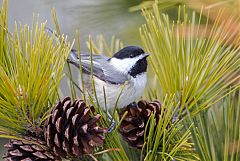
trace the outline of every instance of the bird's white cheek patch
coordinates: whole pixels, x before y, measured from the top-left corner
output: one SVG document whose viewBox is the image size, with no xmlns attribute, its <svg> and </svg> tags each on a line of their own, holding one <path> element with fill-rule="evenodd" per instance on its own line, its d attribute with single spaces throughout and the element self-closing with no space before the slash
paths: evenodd
<svg viewBox="0 0 240 161">
<path fill-rule="evenodd" d="M 139 59 L 139 57 L 135 57 L 137 58 L 130 58 L 120 59 L 112 58 L 110 61 L 111 65 L 114 66 L 115 69 L 123 73 L 128 73 L 128 72 L 134 65 Z"/>
</svg>

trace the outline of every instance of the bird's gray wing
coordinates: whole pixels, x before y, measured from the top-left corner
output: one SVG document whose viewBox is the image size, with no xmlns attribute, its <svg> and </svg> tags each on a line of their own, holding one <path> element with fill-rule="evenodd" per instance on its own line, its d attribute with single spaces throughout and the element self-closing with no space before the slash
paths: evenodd
<svg viewBox="0 0 240 161">
<path fill-rule="evenodd" d="M 111 64 L 109 64 L 108 57 L 101 55 L 94 54 L 92 55 L 93 65 L 93 75 L 102 80 L 109 83 L 114 84 L 124 84 L 128 79 L 127 75 L 124 74 L 115 70 Z M 83 73 L 90 74 L 91 74 L 91 69 L 90 54 L 86 52 L 81 52 L 81 61 Z M 79 68 L 79 62 L 78 55 L 76 50 L 72 50 L 69 56 L 68 61 L 70 63 L 74 65 Z"/>
</svg>

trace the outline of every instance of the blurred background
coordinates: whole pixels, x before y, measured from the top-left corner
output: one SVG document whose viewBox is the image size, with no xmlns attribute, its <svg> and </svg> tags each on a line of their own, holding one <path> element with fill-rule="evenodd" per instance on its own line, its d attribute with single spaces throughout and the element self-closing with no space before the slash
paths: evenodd
<svg viewBox="0 0 240 161">
<path fill-rule="evenodd" d="M 32 18 L 33 13 L 39 14 L 42 22 L 48 21 L 47 23 L 50 28 L 54 29 L 51 14 L 51 9 L 55 6 L 60 28 L 62 32 L 68 35 L 70 40 L 74 39 L 76 30 L 79 30 L 81 42 L 86 42 L 90 33 L 93 37 L 99 34 L 103 34 L 107 38 L 111 38 L 112 34 L 124 41 L 125 43 L 134 45 L 140 43 L 138 30 L 136 30 L 144 21 L 143 17 L 141 16 L 140 11 L 136 12 L 129 12 L 129 8 L 138 4 L 142 1 L 138 0 L 92 0 L 88 1 L 84 0 L 37 0 L 9 0 L 9 29 L 13 29 L 13 25 L 15 21 L 21 21 L 22 24 L 31 24 Z"/>
<path fill-rule="evenodd" d="M 90 34 L 95 38 L 100 34 L 104 35 L 107 41 L 111 41 L 113 35 L 121 40 L 126 45 L 141 45 L 140 37 L 138 28 L 145 22 L 140 10 L 141 7 L 148 7 L 152 5 L 153 1 L 149 0 L 67 0 L 9 0 L 9 30 L 13 31 L 15 22 L 21 22 L 21 24 L 26 24 L 30 25 L 32 22 L 33 13 L 40 16 L 40 20 L 43 22 L 47 21 L 47 26 L 52 29 L 54 29 L 54 27 L 51 15 L 51 9 L 55 7 L 58 19 L 58 23 L 62 33 L 68 35 L 69 40 L 72 41 L 75 37 L 76 30 L 79 30 L 79 34 L 81 43 L 82 50 L 87 50 L 86 42 Z M 225 10 L 222 18 L 225 18 L 232 14 L 240 15 L 240 0 L 159 0 L 159 4 L 166 13 L 167 11 L 171 19 L 177 19 L 177 4 L 186 4 L 189 11 L 192 10 L 199 12 L 202 6 L 206 6 L 206 9 L 212 9 L 209 15 L 210 20 L 215 19 L 219 8 L 225 8 Z M 0 139 L 1 149 L 6 140 Z M 0 148 L 0 156 L 4 153 Z M 208 13 L 203 10 L 203 16 Z"/>
</svg>

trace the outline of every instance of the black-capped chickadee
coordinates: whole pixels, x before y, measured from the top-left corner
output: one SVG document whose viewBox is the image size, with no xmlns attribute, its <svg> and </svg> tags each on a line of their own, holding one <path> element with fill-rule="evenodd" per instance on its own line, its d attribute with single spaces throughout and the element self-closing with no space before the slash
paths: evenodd
<svg viewBox="0 0 240 161">
<path fill-rule="evenodd" d="M 140 97 L 143 93 L 146 85 L 147 79 L 146 70 L 147 72 L 147 59 L 148 55 L 140 47 L 134 46 L 129 46 L 122 49 L 116 53 L 111 58 L 101 55 L 92 54 L 93 70 L 93 75 L 95 84 L 95 88 L 99 105 L 103 108 L 107 109 L 106 108 L 110 109 L 114 107 L 118 97 L 121 92 L 121 94 L 117 106 L 119 109 L 130 104 Z M 91 62 L 89 53 L 81 52 L 81 60 L 83 75 L 84 86 L 86 91 L 92 92 Z M 79 61 L 78 54 L 76 50 L 72 50 L 67 61 L 79 68 Z M 106 106 L 105 108 L 105 103 L 103 87 L 105 88 L 106 100 Z"/>
<path fill-rule="evenodd" d="M 92 79 L 91 70 L 93 71 L 93 75 L 95 86 L 96 93 L 98 102 L 101 107 L 105 109 L 110 109 L 114 108 L 119 96 L 119 99 L 117 105 L 118 108 L 122 108 L 130 104 L 137 106 L 135 100 L 139 98 L 143 93 L 146 85 L 147 79 L 146 70 L 147 72 L 147 58 L 149 55 L 143 51 L 140 47 L 134 46 L 129 46 L 122 49 L 116 53 L 111 58 L 101 55 L 92 54 L 92 64 L 91 66 L 90 54 L 85 52 L 80 52 L 84 86 L 86 92 L 87 89 L 88 93 L 92 93 Z M 78 54 L 77 50 L 72 49 L 70 53 L 68 58 L 68 62 L 74 65 L 79 68 L 79 61 Z M 112 117 L 108 111 L 106 111 L 108 115 L 109 119 L 112 123 L 109 128 L 110 133 L 115 127 L 115 123 Z M 60 43 L 59 42 L 59 37 L 50 28 L 46 27 L 46 31 L 56 35 L 56 42 Z"/>
</svg>

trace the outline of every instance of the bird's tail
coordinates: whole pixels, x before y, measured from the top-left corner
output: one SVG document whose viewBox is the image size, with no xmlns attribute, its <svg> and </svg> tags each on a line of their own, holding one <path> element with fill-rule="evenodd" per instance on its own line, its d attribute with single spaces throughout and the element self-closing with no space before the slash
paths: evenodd
<svg viewBox="0 0 240 161">
<path fill-rule="evenodd" d="M 79 60 L 77 52 L 77 50 L 73 49 L 71 49 L 71 52 L 70 52 L 68 57 L 67 60 L 68 63 L 72 64 L 78 68 L 80 67 L 79 64 Z"/>
<path fill-rule="evenodd" d="M 73 49 L 72 48 L 67 59 L 67 62 L 74 65 L 75 66 L 79 68 L 79 61 L 78 57 L 77 50 Z M 55 36 L 55 42 L 59 44 L 60 44 L 60 41 L 59 36 L 55 31 L 48 27 L 45 27 L 46 32 L 47 32 L 52 35 L 53 33 Z"/>
<path fill-rule="evenodd" d="M 79 68 L 79 61 L 78 57 L 77 50 L 73 49 L 72 48 L 68 56 L 67 61 L 68 63 L 72 64 L 77 67 Z M 55 42 L 59 44 L 61 43 L 60 37 L 59 36 L 55 31 L 48 27 L 45 27 L 45 31 L 49 33 L 49 35 L 53 35 L 54 33 L 55 38 Z M 78 88 L 81 93 L 83 93 L 83 90 L 78 86 L 76 82 L 73 81 L 74 85 Z M 63 43 L 65 43 L 64 41 Z"/>
<path fill-rule="evenodd" d="M 48 33 L 50 34 L 48 35 L 54 35 L 55 37 L 55 42 L 59 44 L 60 44 L 59 36 L 55 31 L 48 27 L 45 27 L 45 31 Z"/>
</svg>

